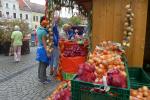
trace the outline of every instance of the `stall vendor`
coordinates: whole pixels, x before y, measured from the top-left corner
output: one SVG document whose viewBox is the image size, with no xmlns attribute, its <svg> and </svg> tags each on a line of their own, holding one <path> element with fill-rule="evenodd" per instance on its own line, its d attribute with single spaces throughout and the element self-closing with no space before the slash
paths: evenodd
<svg viewBox="0 0 150 100">
<path fill-rule="evenodd" d="M 71 25 L 67 24 L 64 24 L 63 29 L 65 32 L 68 40 L 74 39 L 75 32 L 74 34 L 74 32 L 72 28 L 71 30 Z"/>
<path fill-rule="evenodd" d="M 53 50 L 50 57 L 50 75 L 53 75 L 53 77 L 56 77 L 58 68 L 59 58 L 60 53 L 59 50 L 59 38 L 58 23 L 60 18 L 58 17 L 56 17 L 54 18 L 55 22 L 54 20 L 53 31 L 53 39 L 54 45 L 53 46 Z"/>
</svg>

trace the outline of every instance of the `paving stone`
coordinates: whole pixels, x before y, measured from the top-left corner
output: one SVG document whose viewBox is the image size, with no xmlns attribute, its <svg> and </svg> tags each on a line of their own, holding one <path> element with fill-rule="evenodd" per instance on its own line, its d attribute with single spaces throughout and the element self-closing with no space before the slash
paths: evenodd
<svg viewBox="0 0 150 100">
<path fill-rule="evenodd" d="M 46 97 L 52 92 L 59 82 L 60 81 L 53 81 L 49 84 L 45 85 L 39 82 L 38 79 L 37 74 L 38 68 L 38 64 L 39 63 L 35 62 L 35 48 L 31 48 L 31 53 L 27 55 L 22 56 L 22 61 L 18 63 L 14 63 L 13 61 L 13 57 L 11 57 L 0 55 L 0 100 L 45 100 Z M 46 71 L 49 72 L 49 69 Z"/>
</svg>

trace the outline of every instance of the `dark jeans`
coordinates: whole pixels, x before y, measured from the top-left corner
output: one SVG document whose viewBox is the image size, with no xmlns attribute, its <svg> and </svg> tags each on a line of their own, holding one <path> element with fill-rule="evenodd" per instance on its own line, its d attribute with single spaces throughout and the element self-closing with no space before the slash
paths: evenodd
<svg viewBox="0 0 150 100">
<path fill-rule="evenodd" d="M 38 78 L 39 78 L 41 82 L 43 82 L 47 80 L 46 72 L 47 64 L 42 62 L 39 62 L 38 74 Z"/>
</svg>

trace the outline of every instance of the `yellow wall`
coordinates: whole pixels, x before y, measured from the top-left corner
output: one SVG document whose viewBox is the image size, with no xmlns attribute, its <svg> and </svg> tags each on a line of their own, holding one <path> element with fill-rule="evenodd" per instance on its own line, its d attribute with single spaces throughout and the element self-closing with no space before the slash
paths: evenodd
<svg viewBox="0 0 150 100">
<path fill-rule="evenodd" d="M 93 26 L 92 35 L 92 43 L 94 48 L 100 41 L 106 40 L 110 40 L 114 41 L 121 42 L 123 38 L 124 20 L 126 12 L 125 5 L 127 5 L 129 0 L 93 0 L 93 23 L 92 28 Z M 127 56 L 129 63 L 129 65 L 134 66 L 141 66 L 143 65 L 144 47 L 145 42 L 146 26 L 147 16 L 148 0 L 131 0 L 132 2 L 133 12 L 135 13 L 134 26 L 134 34 L 132 35 L 131 42 L 131 46 L 128 50 L 127 48 Z"/>
<path fill-rule="evenodd" d="M 32 12 L 32 28 L 34 29 L 36 24 L 37 25 L 39 26 L 40 24 L 40 18 L 45 15 L 41 13 Z M 35 21 L 33 20 L 33 16 L 39 16 L 38 17 L 38 21 L 36 21 L 36 17 L 35 17 Z"/>
</svg>

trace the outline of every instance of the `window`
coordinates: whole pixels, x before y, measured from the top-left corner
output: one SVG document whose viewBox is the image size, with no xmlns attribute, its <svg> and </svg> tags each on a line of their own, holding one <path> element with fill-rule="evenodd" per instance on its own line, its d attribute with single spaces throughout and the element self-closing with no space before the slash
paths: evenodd
<svg viewBox="0 0 150 100">
<path fill-rule="evenodd" d="M 6 8 L 9 8 L 8 3 L 6 3 Z"/>
<path fill-rule="evenodd" d="M 28 20 L 28 14 L 26 14 L 26 20 Z"/>
<path fill-rule="evenodd" d="M 33 16 L 33 21 L 35 21 L 35 16 Z"/>
<path fill-rule="evenodd" d="M 15 5 L 13 5 L 13 9 L 16 9 Z"/>
<path fill-rule="evenodd" d="M 7 17 L 9 17 L 9 12 L 6 12 Z"/>
<path fill-rule="evenodd" d="M 36 20 L 38 23 L 38 16 L 36 16 Z"/>
<path fill-rule="evenodd" d="M 20 14 L 20 19 L 22 19 L 22 14 Z"/>
<path fill-rule="evenodd" d="M 16 13 L 13 13 L 13 17 L 16 18 Z"/>
<path fill-rule="evenodd" d="M 2 5 L 1 0 L 0 1 L 0 7 L 2 7 Z"/>
<path fill-rule="evenodd" d="M 2 17 L 2 11 L 0 11 L 0 17 Z"/>
</svg>

